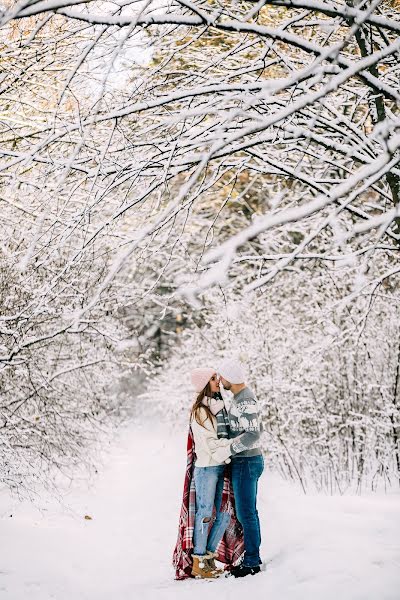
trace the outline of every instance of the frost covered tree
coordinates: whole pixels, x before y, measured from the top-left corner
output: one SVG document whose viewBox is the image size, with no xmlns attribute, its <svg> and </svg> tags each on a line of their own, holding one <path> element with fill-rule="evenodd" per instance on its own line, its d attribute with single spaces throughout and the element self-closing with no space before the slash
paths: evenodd
<svg viewBox="0 0 400 600">
<path fill-rule="evenodd" d="M 57 403 L 49 401 L 55 394 L 63 402 L 70 385 L 80 388 L 88 370 L 94 368 L 86 390 L 89 415 L 96 395 L 92 381 L 101 387 L 108 376 L 97 360 L 112 367 L 116 347 L 124 348 L 143 369 L 152 369 L 146 345 L 165 317 L 182 318 L 183 298 L 203 302 L 221 284 L 232 294 L 256 293 L 256 308 L 267 313 L 271 290 L 277 288 L 295 312 L 305 300 L 287 281 L 294 272 L 300 290 L 314 272 L 316 281 L 325 280 L 307 306 L 326 305 L 334 290 L 325 281 L 346 266 L 346 284 L 337 282 L 334 299 L 344 301 L 345 311 L 361 310 L 352 333 L 355 341 L 369 322 L 363 316 L 378 298 L 386 297 L 382 329 L 377 316 L 372 320 L 380 336 L 394 319 L 388 305 L 398 303 L 399 199 L 399 77 L 400 27 L 397 1 L 262 0 L 258 2 L 203 0 L 110 0 L 2 0 L 0 19 L 0 190 L 2 241 L 1 375 L 4 379 L 3 430 L 9 435 L 4 446 L 10 454 L 35 436 L 36 457 L 47 444 L 41 442 L 49 427 L 35 428 L 39 398 L 44 398 L 55 423 Z M 390 439 L 398 427 L 398 388 L 390 372 L 391 389 L 382 405 L 391 424 Z M 388 360 L 395 372 L 397 337 L 392 335 Z M 13 436 L 27 419 L 29 437 Z M 338 379 L 330 382 L 337 395 L 343 371 L 339 369 Z M 347 320 L 336 325 L 346 338 Z M 52 387 L 53 378 L 61 384 L 55 392 Z"/>
<path fill-rule="evenodd" d="M 56 103 L 45 123 L 18 126 L 3 144 L 5 157 L 3 172 L 16 177 L 25 164 L 47 163 L 62 168 L 67 159 L 68 171 L 96 188 L 102 178 L 102 202 L 113 190 L 134 189 L 122 205 L 121 212 L 134 211 L 140 203 L 153 203 L 154 215 L 126 246 L 125 256 L 130 256 L 143 239 L 172 224 L 178 213 L 188 214 L 205 195 L 216 195 L 222 177 L 229 179 L 239 206 L 261 186 L 263 200 L 251 225 L 205 255 L 205 263 L 215 265 L 196 286 L 200 292 L 228 271 L 237 252 L 261 232 L 290 222 L 300 223 L 302 230 L 285 253 L 250 284 L 252 288 L 262 285 L 317 241 L 322 230 L 335 231 L 335 222 L 343 217 L 345 225 L 339 236 L 333 234 L 332 247 L 347 239 L 353 252 L 363 251 L 367 258 L 381 239 L 397 246 L 399 237 L 399 140 L 398 125 L 400 29 L 396 2 L 320 2 L 316 0 L 276 0 L 255 2 L 179 1 L 165 2 L 40 0 L 14 3 L 2 14 L 3 27 L 29 22 L 29 36 L 5 50 L 5 57 L 33 63 L 32 71 L 46 72 L 49 52 L 73 43 L 73 54 L 64 61 Z M 106 83 L 122 56 L 142 62 L 131 69 L 131 77 L 120 95 L 107 93 Z M 97 58 L 102 64 L 103 76 L 99 94 L 84 108 L 75 101 L 75 87 L 89 85 Z M 39 41 L 54 20 L 69 32 L 44 45 Z M 16 78 L 14 68 L 5 79 L 5 89 L 12 89 L 30 73 L 22 68 Z M 215 219 L 223 219 L 225 196 L 214 207 Z M 243 172 L 249 180 L 244 188 L 235 184 Z M 116 273 L 124 257 L 117 256 L 110 278 Z M 72 114 L 64 115 L 67 103 L 75 104 Z M 15 110 L 20 97 L 9 105 Z"/>
</svg>

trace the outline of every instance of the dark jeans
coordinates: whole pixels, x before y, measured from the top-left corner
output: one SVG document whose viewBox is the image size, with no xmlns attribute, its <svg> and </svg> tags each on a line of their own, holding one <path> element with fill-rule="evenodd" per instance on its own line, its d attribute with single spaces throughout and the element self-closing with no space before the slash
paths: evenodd
<svg viewBox="0 0 400 600">
<path fill-rule="evenodd" d="M 264 469 L 264 460 L 262 454 L 257 456 L 232 458 L 232 482 L 234 494 L 236 510 L 236 515 L 243 528 L 245 552 L 243 564 L 250 567 L 259 565 L 261 562 L 259 551 L 261 542 L 261 536 L 260 525 L 256 503 L 257 497 L 258 480 Z"/>
</svg>

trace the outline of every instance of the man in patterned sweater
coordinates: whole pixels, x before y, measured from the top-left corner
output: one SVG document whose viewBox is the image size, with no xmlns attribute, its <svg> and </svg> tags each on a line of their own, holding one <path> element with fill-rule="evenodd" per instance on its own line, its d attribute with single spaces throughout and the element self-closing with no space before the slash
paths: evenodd
<svg viewBox="0 0 400 600">
<path fill-rule="evenodd" d="M 264 461 L 260 446 L 261 426 L 257 402 L 253 392 L 244 382 L 245 377 L 241 363 L 234 359 L 227 359 L 219 368 L 220 380 L 224 388 L 233 392 L 233 398 L 227 415 L 229 439 L 220 439 L 214 442 L 214 449 L 213 456 L 216 460 L 229 462 L 230 456 L 232 464 L 232 481 L 237 517 L 243 528 L 245 552 L 243 560 L 238 566 L 233 568 L 231 572 L 235 577 L 242 577 L 260 572 L 261 561 L 259 552 L 261 540 L 260 524 L 256 505 L 258 480 L 264 470 Z"/>
</svg>

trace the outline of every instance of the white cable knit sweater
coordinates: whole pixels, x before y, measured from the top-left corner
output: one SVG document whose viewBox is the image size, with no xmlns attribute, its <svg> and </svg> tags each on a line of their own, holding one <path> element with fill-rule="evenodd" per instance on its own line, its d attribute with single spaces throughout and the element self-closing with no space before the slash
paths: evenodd
<svg viewBox="0 0 400 600">
<path fill-rule="evenodd" d="M 194 417 L 191 421 L 191 426 L 194 439 L 196 459 L 195 466 L 200 467 L 209 467 L 224 464 L 223 462 L 216 462 L 212 457 L 212 453 L 209 444 L 210 440 L 218 440 L 217 431 L 217 421 L 216 417 L 213 417 L 213 422 L 210 421 L 205 410 L 201 408 L 199 410 L 199 416 L 201 423 L 205 419 L 203 426 L 198 423 Z"/>
</svg>

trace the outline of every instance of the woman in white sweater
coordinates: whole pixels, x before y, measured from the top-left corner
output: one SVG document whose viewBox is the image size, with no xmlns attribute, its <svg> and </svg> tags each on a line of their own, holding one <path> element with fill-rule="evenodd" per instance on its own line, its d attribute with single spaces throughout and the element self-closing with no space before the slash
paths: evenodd
<svg viewBox="0 0 400 600">
<path fill-rule="evenodd" d="M 219 394 L 219 382 L 215 370 L 211 368 L 200 368 L 192 371 L 191 377 L 197 396 L 192 408 L 190 417 L 196 456 L 193 476 L 194 476 L 196 496 L 196 508 L 194 532 L 193 566 L 192 574 L 199 577 L 212 578 L 219 576 L 222 572 L 215 567 L 216 548 L 221 540 L 230 521 L 230 514 L 221 510 L 225 463 L 218 459 L 218 451 L 215 455 L 215 442 L 218 438 L 217 428 L 218 424 L 217 415 L 223 416 L 224 403 Z M 216 515 L 210 529 L 210 523 L 213 518 L 213 509 L 215 505 Z M 222 425 L 224 419 L 219 418 Z"/>
</svg>

